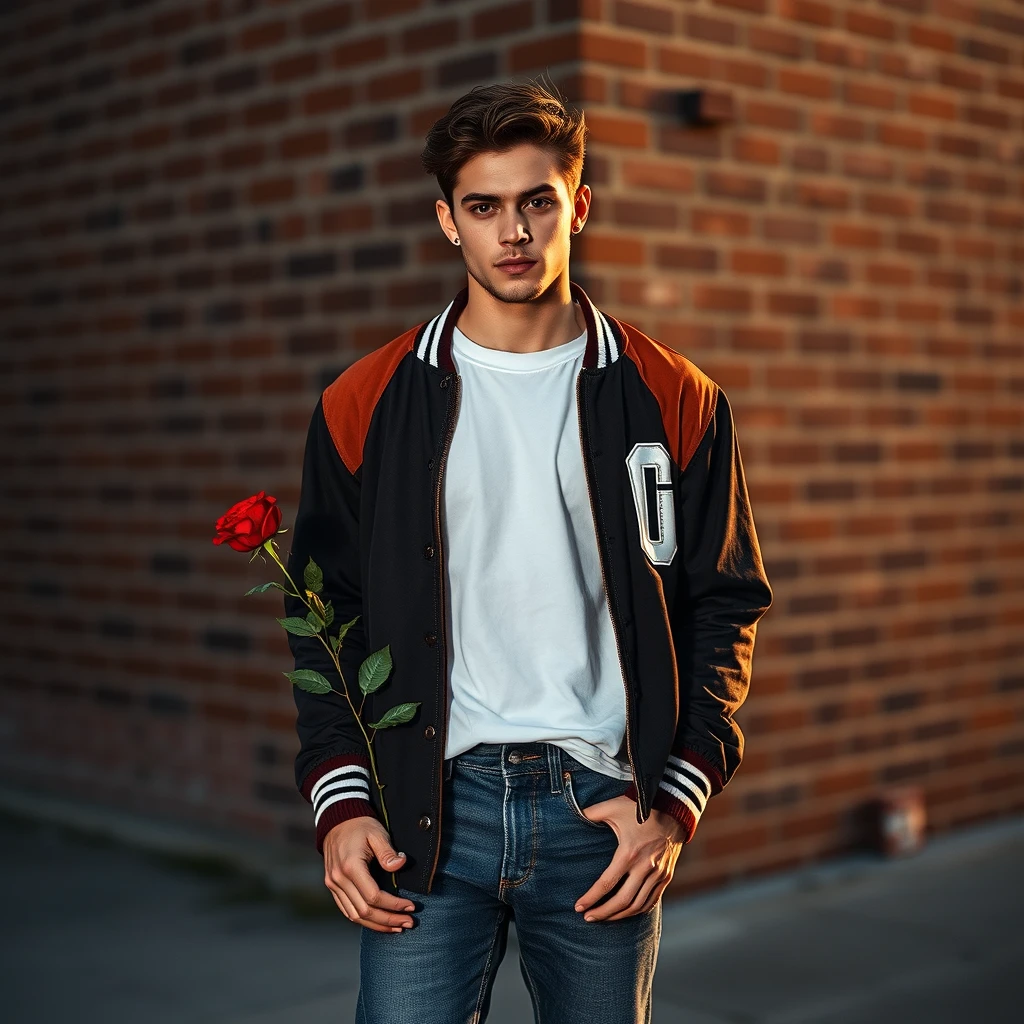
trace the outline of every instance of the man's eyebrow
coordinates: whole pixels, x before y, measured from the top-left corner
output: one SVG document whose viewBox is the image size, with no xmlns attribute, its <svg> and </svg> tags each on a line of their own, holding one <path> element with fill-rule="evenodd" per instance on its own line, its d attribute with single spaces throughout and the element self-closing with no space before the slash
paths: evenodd
<svg viewBox="0 0 1024 1024">
<path fill-rule="evenodd" d="M 494 203 L 500 201 L 501 196 L 494 194 L 474 193 L 467 193 L 460 201 L 460 205 L 464 205 L 468 202 L 487 202 Z M 522 192 L 516 198 L 520 200 L 526 199 L 542 192 L 550 191 L 557 192 L 555 186 L 549 183 L 545 183 Z"/>
</svg>

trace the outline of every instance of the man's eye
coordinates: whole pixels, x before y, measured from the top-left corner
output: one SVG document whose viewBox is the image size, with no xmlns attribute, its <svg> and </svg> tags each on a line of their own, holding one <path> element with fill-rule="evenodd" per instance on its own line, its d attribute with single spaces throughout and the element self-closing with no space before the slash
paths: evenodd
<svg viewBox="0 0 1024 1024">
<path fill-rule="evenodd" d="M 552 201 L 544 197 L 535 197 L 528 201 L 529 203 L 539 202 L 548 205 L 552 205 Z M 471 212 L 478 212 L 485 208 L 493 206 L 492 204 L 486 203 L 481 203 L 471 207 Z"/>
</svg>

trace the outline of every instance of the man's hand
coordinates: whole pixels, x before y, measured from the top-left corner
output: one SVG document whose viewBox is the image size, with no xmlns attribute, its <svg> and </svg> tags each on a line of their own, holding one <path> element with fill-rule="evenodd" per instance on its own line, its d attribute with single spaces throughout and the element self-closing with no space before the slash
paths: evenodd
<svg viewBox="0 0 1024 1024">
<path fill-rule="evenodd" d="M 398 932 L 413 925 L 413 919 L 407 914 L 394 913 L 401 910 L 411 911 L 416 908 L 405 898 L 383 891 L 373 879 L 368 866 L 375 856 L 385 870 L 392 871 L 404 863 L 404 855 L 398 855 L 391 845 L 386 828 L 377 818 L 370 815 L 361 815 L 342 822 L 332 828 L 324 839 L 325 883 L 342 912 L 352 921 L 377 931 Z"/>
<path fill-rule="evenodd" d="M 591 821 L 606 821 L 618 836 L 619 845 L 609 865 L 589 889 L 577 902 L 576 909 L 584 913 L 586 920 L 615 920 L 646 912 L 653 908 L 672 879 L 676 862 L 684 844 L 683 826 L 669 814 L 653 808 L 648 819 L 642 825 L 636 822 L 636 802 L 627 796 L 618 796 L 580 809 Z M 592 910 L 588 909 L 618 884 L 623 875 L 627 875 L 619 891 L 605 903 Z"/>
</svg>

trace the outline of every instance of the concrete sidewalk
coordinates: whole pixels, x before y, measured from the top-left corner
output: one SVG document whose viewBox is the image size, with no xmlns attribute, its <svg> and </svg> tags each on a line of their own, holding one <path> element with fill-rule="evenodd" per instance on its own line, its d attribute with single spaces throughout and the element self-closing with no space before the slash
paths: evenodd
<svg viewBox="0 0 1024 1024">
<path fill-rule="evenodd" d="M 1024 909 L 1024 817 L 934 839 L 914 858 L 890 862 L 863 856 L 664 905 L 664 927 L 655 983 L 654 1024 L 964 1024 L 1015 1024 L 1024 1017 L 1016 987 L 1024 959 L 1024 942 L 1019 925 Z M 0 890 L 5 922 L 0 976 L 4 1021 L 16 1024 L 347 1024 L 353 1019 L 358 980 L 359 928 L 343 919 L 329 898 L 310 907 L 281 898 L 265 885 L 207 862 L 185 863 L 5 813 L 0 818 Z M 489 1024 L 531 1024 L 534 1015 L 520 974 L 514 924 L 492 998 Z"/>
</svg>

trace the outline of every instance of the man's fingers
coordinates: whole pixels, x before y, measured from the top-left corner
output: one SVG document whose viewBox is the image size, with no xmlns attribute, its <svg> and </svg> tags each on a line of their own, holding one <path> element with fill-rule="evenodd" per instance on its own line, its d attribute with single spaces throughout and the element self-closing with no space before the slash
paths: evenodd
<svg viewBox="0 0 1024 1024">
<path fill-rule="evenodd" d="M 347 880 L 354 885 L 362 904 L 357 903 L 363 914 L 369 913 L 374 908 L 393 905 L 391 895 L 381 890 L 371 875 L 367 860 L 361 858 L 354 858 L 349 867 L 347 874 Z M 404 906 L 409 901 L 402 901 L 398 906 Z"/>
<path fill-rule="evenodd" d="M 620 889 L 602 905 L 585 910 L 583 916 L 588 920 L 604 920 L 631 906 L 644 880 L 643 876 L 637 878 L 628 873 Z"/>
<path fill-rule="evenodd" d="M 345 894 L 356 910 L 355 919 L 361 923 L 365 921 L 375 921 L 383 926 L 384 921 L 377 920 L 375 913 L 376 909 L 365 897 L 350 874 L 342 879 L 342 887 Z"/>
<path fill-rule="evenodd" d="M 351 902 L 344 893 L 340 882 L 340 878 L 337 882 L 329 870 L 325 876 L 325 886 L 327 887 L 339 908 L 345 915 L 351 919 L 354 915 L 354 909 L 351 905 Z"/>
<path fill-rule="evenodd" d="M 412 901 L 381 889 L 374 880 L 369 871 L 368 852 L 358 856 L 346 859 L 342 873 L 344 877 L 354 882 L 357 891 L 368 904 L 394 911 L 410 911 L 416 909 Z M 401 924 L 401 919 L 395 923 Z"/>
<path fill-rule="evenodd" d="M 411 901 L 383 891 L 376 883 L 370 874 L 365 860 L 358 855 L 334 861 L 325 878 L 325 883 L 346 916 L 355 922 L 382 931 L 411 926 L 414 922 L 410 914 L 395 912 L 414 905 Z"/>
<path fill-rule="evenodd" d="M 376 820 L 368 816 L 359 816 L 337 825 L 328 832 L 324 841 L 325 869 L 325 883 L 342 912 L 352 921 L 379 931 L 393 931 L 415 923 L 410 914 L 415 908 L 413 901 L 385 891 L 376 882 L 369 871 L 369 863 L 376 859 L 385 870 L 395 870 L 407 860 L 402 854 L 394 864 L 388 858 L 395 853 L 384 829 Z"/>
<path fill-rule="evenodd" d="M 404 864 L 406 858 L 404 852 L 395 851 L 389 840 L 384 832 L 371 832 L 366 839 L 369 851 L 385 870 L 395 870 Z"/>
<path fill-rule="evenodd" d="M 415 909 L 415 905 L 409 898 L 400 896 L 381 889 L 367 872 L 364 879 L 367 884 L 362 885 L 362 891 L 365 895 L 369 887 L 375 906 L 395 911 L 411 911 Z M 360 878 L 364 877 L 360 871 Z"/>
<path fill-rule="evenodd" d="M 360 913 L 350 894 L 354 889 L 349 882 L 338 884 L 337 890 L 331 889 L 336 902 L 348 918 L 359 925 L 383 932 L 394 932 L 396 928 L 406 930 L 401 927 L 400 920 L 394 915 L 387 915 L 395 920 L 390 920 L 381 916 L 382 912 L 370 906 L 366 914 Z"/>
<path fill-rule="evenodd" d="M 614 912 L 607 916 L 605 920 L 615 920 L 643 913 L 651 909 L 660 897 L 659 884 L 662 888 L 668 884 L 668 879 L 663 878 L 658 872 L 652 872 L 641 885 L 637 894 L 628 906 L 622 910 Z"/>
<path fill-rule="evenodd" d="M 344 891 L 340 889 L 331 888 L 331 892 L 334 899 L 339 908 L 346 918 L 353 922 L 358 916 Z"/>
<path fill-rule="evenodd" d="M 345 877 L 346 889 L 362 920 L 374 921 L 389 927 L 401 927 L 407 922 L 411 924 L 413 920 L 409 913 L 395 913 L 410 905 L 410 901 L 386 892 L 379 887 L 373 879 L 365 861 L 358 859 L 353 863 Z"/>
<path fill-rule="evenodd" d="M 328 887 L 335 902 L 339 909 L 347 919 L 356 923 L 360 923 L 358 914 L 348 896 L 341 887 L 331 884 Z"/>
<path fill-rule="evenodd" d="M 411 911 L 415 909 L 415 904 L 408 899 L 388 892 L 384 890 L 378 890 L 377 904 L 387 909 L 398 911 Z"/>
<path fill-rule="evenodd" d="M 655 886 L 651 894 L 642 907 L 639 913 L 645 913 L 652 909 L 662 898 L 664 891 L 671 882 L 671 875 L 662 878 L 658 885 Z"/>
<path fill-rule="evenodd" d="M 622 848 L 619 846 L 609 865 L 595 881 L 590 888 L 575 902 L 576 909 L 587 913 L 591 905 L 599 900 L 616 886 L 627 869 L 626 859 L 621 855 Z"/>
</svg>

